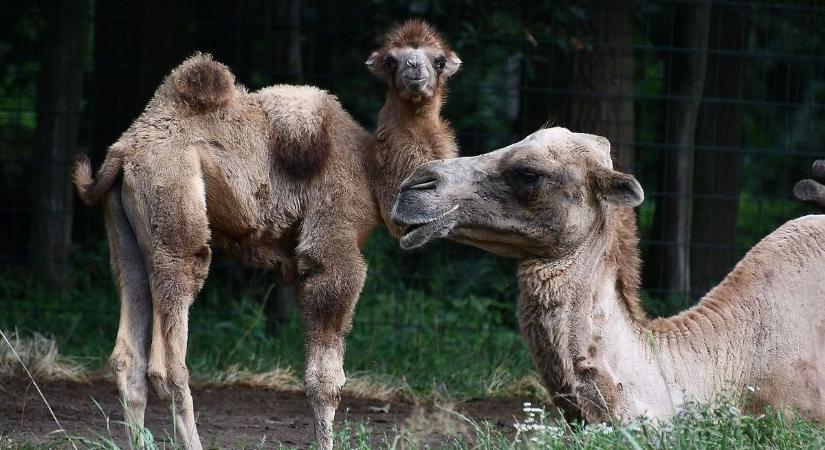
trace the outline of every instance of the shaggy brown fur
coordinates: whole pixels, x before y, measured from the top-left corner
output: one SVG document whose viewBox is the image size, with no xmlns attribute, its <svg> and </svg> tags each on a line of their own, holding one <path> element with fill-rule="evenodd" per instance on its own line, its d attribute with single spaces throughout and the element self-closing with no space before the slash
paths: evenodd
<svg viewBox="0 0 825 450">
<path fill-rule="evenodd" d="M 436 47 L 446 52 L 452 51 L 445 41 L 436 30 L 423 21 L 414 19 L 406 22 L 399 26 L 394 28 L 387 33 L 384 39 L 384 44 L 379 53 L 384 52 L 392 48 L 396 48 L 411 47 L 415 48 L 422 47 Z"/>
<path fill-rule="evenodd" d="M 437 237 L 447 237 L 501 254 L 521 258 L 518 275 L 520 292 L 520 325 L 534 361 L 556 403 L 570 416 L 595 421 L 643 416 L 654 418 L 671 416 L 687 401 L 711 401 L 729 390 L 755 389 L 746 407 L 794 408 L 815 419 L 825 419 L 825 361 L 825 309 L 821 308 L 825 293 L 825 216 L 809 216 L 790 221 L 755 245 L 720 285 L 713 289 L 695 306 L 673 317 L 646 321 L 638 301 L 638 246 L 632 209 L 644 200 L 641 188 L 634 178 L 612 170 L 608 144 L 605 139 L 556 128 L 540 131 L 515 144 L 482 156 L 425 163 L 403 183 L 392 218 L 407 227 L 400 241 L 403 247 L 417 247 Z"/>
<path fill-rule="evenodd" d="M 422 161 L 457 157 L 458 151 L 453 131 L 449 123 L 439 115 L 446 96 L 445 84 L 449 76 L 454 74 L 460 64 L 458 57 L 432 28 L 422 21 L 412 20 L 387 33 L 382 47 L 374 53 L 367 62 L 373 72 L 388 83 L 389 89 L 385 104 L 379 114 L 376 132 L 375 157 L 373 161 L 372 171 L 379 180 L 375 185 L 375 192 L 385 223 L 396 238 L 400 232 L 389 219 L 389 214 L 397 192 L 397 180 L 403 180 Z M 451 60 L 455 66 L 452 70 L 448 67 L 431 82 L 432 93 L 428 96 L 405 97 L 406 90 L 393 73 L 387 73 L 383 61 L 391 55 L 403 60 L 406 54 L 397 54 L 399 49 L 420 47 L 433 49 L 435 57 L 443 56 L 449 65 Z"/>
<path fill-rule="evenodd" d="M 305 329 L 306 348 L 305 387 L 314 413 L 316 437 L 322 450 L 332 448 L 332 423 L 345 379 L 343 368 L 344 343 L 367 270 L 359 248 L 370 231 L 381 224 L 393 199 L 377 194 L 394 191 L 401 180 L 418 165 L 435 157 L 455 153 L 452 135 L 436 113 L 441 103 L 444 79 L 450 72 L 435 60 L 444 54 L 438 47 L 396 49 L 395 56 L 412 55 L 396 67 L 400 75 L 417 77 L 392 81 L 385 110 L 412 112 L 385 120 L 378 143 L 346 113 L 333 95 L 310 86 L 274 86 L 252 93 L 237 85 L 226 67 L 198 53 L 168 75 L 143 112 L 110 149 L 95 181 L 87 158 L 79 160 L 74 177 L 80 197 L 90 205 L 106 197 L 106 218 L 113 270 L 121 296 L 121 316 L 116 344 L 110 362 L 125 404 L 127 427 L 142 426 L 149 380 L 161 397 L 171 403 L 181 444 L 185 449 L 201 449 L 185 363 L 189 309 L 207 276 L 212 245 L 222 246 L 249 264 L 278 270 L 298 283 L 299 306 Z M 393 134 L 386 131 L 406 128 L 414 132 Z"/>
<path fill-rule="evenodd" d="M 197 52 L 194 56 L 172 71 L 165 83 L 169 86 L 172 93 L 170 97 L 182 103 L 184 108 L 196 113 L 206 112 L 227 106 L 234 100 L 236 95 L 235 84 L 235 77 L 226 66 L 211 59 L 209 55 L 205 56 Z"/>
</svg>

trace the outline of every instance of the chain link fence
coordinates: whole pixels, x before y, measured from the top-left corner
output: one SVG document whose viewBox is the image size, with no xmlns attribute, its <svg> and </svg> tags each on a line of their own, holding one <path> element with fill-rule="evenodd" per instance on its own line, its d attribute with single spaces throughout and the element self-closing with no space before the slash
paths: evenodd
<svg viewBox="0 0 825 450">
<path fill-rule="evenodd" d="M 809 212 L 790 197 L 793 182 L 804 177 L 825 143 L 825 5 L 818 1 L 785 2 L 646 0 L 628 2 L 375 0 L 355 3 L 297 0 L 279 2 L 179 0 L 113 1 L 2 2 L 0 21 L 0 261 L 7 278 L 33 272 L 42 282 L 71 287 L 74 278 L 109 277 L 100 211 L 82 207 L 71 191 L 69 176 L 74 153 L 88 153 L 99 163 L 108 147 L 139 113 L 164 75 L 193 51 L 207 51 L 232 68 L 240 82 L 253 89 L 276 83 L 311 83 L 333 92 L 364 127 L 373 127 L 386 89 L 362 64 L 390 25 L 410 17 L 423 17 L 438 27 L 464 60 L 462 71 L 451 81 L 444 113 L 456 129 L 462 155 L 475 155 L 503 146 L 545 125 L 557 125 L 610 137 L 618 168 L 636 174 L 648 196 L 638 211 L 644 264 L 644 294 L 652 313 L 661 314 L 689 305 L 720 280 L 748 248 L 782 222 Z M 404 255 L 384 232 L 377 232 L 364 249 L 371 266 L 365 295 L 383 295 L 391 301 L 412 301 L 403 292 L 422 292 L 431 302 L 446 297 L 484 298 L 494 325 L 472 322 L 467 329 L 513 332 L 514 263 L 450 243 L 439 243 L 422 252 Z M 271 274 L 242 268 L 220 256 L 213 264 L 209 286 L 219 285 L 227 292 L 278 284 Z M 415 320 L 387 321 L 360 310 L 356 320 L 364 326 L 416 327 Z M 228 297 L 204 305 L 198 314 L 223 316 Z M 103 304 L 64 305 L 54 308 L 103 309 L 115 315 L 116 301 Z M 35 315 L 47 308 L 20 296 L 11 301 Z M 288 290 L 277 296 L 275 318 L 289 314 Z"/>
</svg>

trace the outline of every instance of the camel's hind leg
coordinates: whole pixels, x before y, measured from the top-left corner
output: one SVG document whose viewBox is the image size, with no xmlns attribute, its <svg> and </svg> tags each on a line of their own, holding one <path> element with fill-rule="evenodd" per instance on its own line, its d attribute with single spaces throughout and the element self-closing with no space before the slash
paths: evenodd
<svg viewBox="0 0 825 450">
<path fill-rule="evenodd" d="M 107 200 L 105 216 L 110 248 L 111 263 L 120 295 L 121 303 L 120 318 L 116 342 L 110 361 L 110 366 L 114 374 L 124 408 L 124 417 L 131 446 L 141 448 L 143 444 L 139 429 L 143 427 L 148 387 L 146 375 L 152 307 L 148 275 L 135 234 L 124 211 L 119 187 L 113 189 Z"/>
<path fill-rule="evenodd" d="M 207 275 L 211 258 L 205 192 L 197 153 L 183 150 L 176 152 L 158 153 L 167 169 L 132 173 L 129 167 L 124 168 L 124 178 L 130 202 L 127 209 L 131 223 L 136 224 L 138 239 L 144 243 L 153 305 L 152 333 L 147 374 L 150 381 L 161 399 L 169 402 L 179 443 L 184 450 L 198 450 L 202 448 L 196 427 L 193 401 L 189 385 L 189 374 L 185 362 L 187 347 L 189 308 L 200 290 Z M 156 160 L 146 164 L 158 164 Z"/>
<path fill-rule="evenodd" d="M 305 329 L 306 350 L 305 383 L 306 392 L 313 410 L 316 439 L 321 450 L 332 450 L 333 421 L 345 380 L 343 367 L 346 336 L 350 329 L 355 305 L 366 277 L 366 267 L 356 243 L 355 233 L 349 233 L 346 225 L 338 226 L 307 218 L 303 225 L 302 235 L 297 254 L 299 269 L 306 277 L 299 289 L 300 300 L 299 304 Z"/>
</svg>

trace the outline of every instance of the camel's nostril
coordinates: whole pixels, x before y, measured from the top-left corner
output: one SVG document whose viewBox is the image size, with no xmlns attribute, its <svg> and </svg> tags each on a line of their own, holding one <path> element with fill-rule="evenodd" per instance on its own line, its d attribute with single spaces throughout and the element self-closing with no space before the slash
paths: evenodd
<svg viewBox="0 0 825 450">
<path fill-rule="evenodd" d="M 407 189 L 412 190 L 430 190 L 435 189 L 437 185 L 438 179 L 433 177 L 429 177 L 423 180 L 419 180 L 414 184 L 408 186 Z"/>
</svg>

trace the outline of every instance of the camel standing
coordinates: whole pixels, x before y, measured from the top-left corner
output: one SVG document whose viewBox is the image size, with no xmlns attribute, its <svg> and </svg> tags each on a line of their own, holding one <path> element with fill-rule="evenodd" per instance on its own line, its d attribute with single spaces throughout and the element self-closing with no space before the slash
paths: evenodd
<svg viewBox="0 0 825 450">
<path fill-rule="evenodd" d="M 541 130 L 514 144 L 486 155 L 425 163 L 404 182 L 393 210 L 393 220 L 404 228 L 402 247 L 417 247 L 435 238 L 446 237 L 503 255 L 519 258 L 519 316 L 521 330 L 547 388 L 567 417 L 596 421 L 645 415 L 652 418 L 667 417 L 688 400 L 710 401 L 727 389 L 757 388 L 746 407 L 793 407 L 811 417 L 825 420 L 825 307 L 825 216 L 808 216 L 787 222 L 753 247 L 722 282 L 693 307 L 673 317 L 647 320 L 639 304 L 639 252 L 633 208 L 643 202 L 643 190 L 634 177 L 612 170 L 609 143 L 606 138 L 555 128 Z"/>
<path fill-rule="evenodd" d="M 201 449 L 185 360 L 189 309 L 207 276 L 213 243 L 223 247 L 249 265 L 276 269 L 298 283 L 298 302 L 305 331 L 306 349 L 305 388 L 313 410 L 316 439 L 322 449 L 332 449 L 333 420 L 345 379 L 343 367 L 345 340 L 367 272 L 360 248 L 371 230 L 382 224 L 400 181 L 422 162 L 456 155 L 453 135 L 439 116 L 446 81 L 459 67 L 460 59 L 426 23 L 412 20 L 389 32 L 384 46 L 369 59 L 370 70 L 388 79 L 389 93 L 376 139 L 358 125 L 331 94 L 314 87 L 277 85 L 251 93 L 235 83 L 233 74 L 223 65 L 200 53 L 185 61 L 166 78 L 140 116 L 110 148 L 95 181 L 88 160 L 80 160 L 74 175 L 80 197 L 90 205 L 106 197 L 105 219 L 110 243 L 111 263 L 121 297 L 121 315 L 116 343 L 110 361 L 125 408 L 126 427 L 143 426 L 149 377 L 161 398 L 170 402 L 180 441 L 184 449 Z"/>
</svg>

